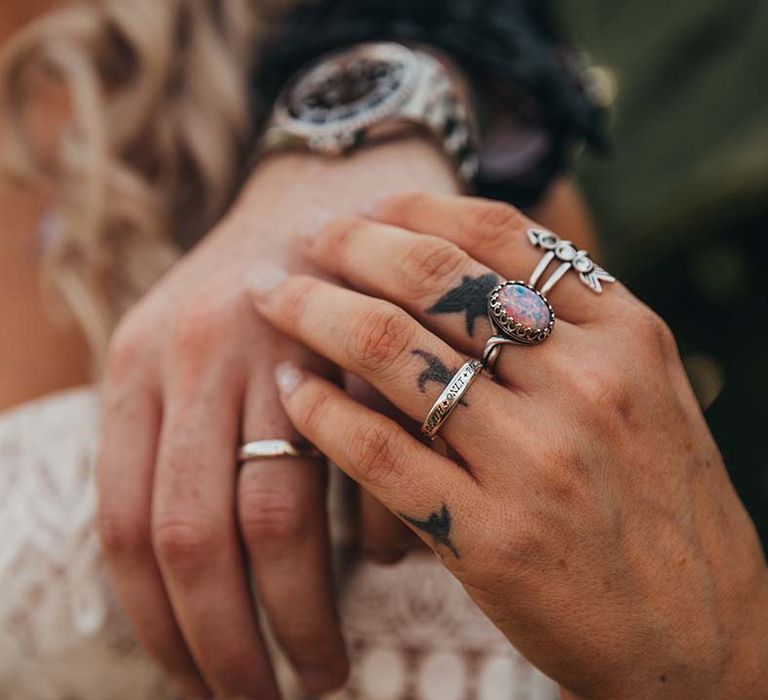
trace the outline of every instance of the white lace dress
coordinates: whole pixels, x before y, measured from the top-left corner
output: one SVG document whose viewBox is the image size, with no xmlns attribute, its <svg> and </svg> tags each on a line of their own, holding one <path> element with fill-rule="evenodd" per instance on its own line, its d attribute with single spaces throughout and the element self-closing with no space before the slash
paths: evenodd
<svg viewBox="0 0 768 700">
<path fill-rule="evenodd" d="M 161 700 L 174 697 L 162 677 L 138 647 L 109 587 L 93 525 L 95 499 L 92 470 L 98 427 L 97 398 L 92 388 L 52 396 L 0 415 L 0 699 L 5 700 Z M 332 700 L 551 700 L 556 697 L 555 685 L 526 663 L 476 609 L 456 581 L 429 554 L 414 554 L 393 568 L 360 563 L 350 569 L 341 602 L 344 629 L 353 663 L 349 685 Z M 286 699 L 302 698 L 285 663 L 277 661 Z"/>
</svg>

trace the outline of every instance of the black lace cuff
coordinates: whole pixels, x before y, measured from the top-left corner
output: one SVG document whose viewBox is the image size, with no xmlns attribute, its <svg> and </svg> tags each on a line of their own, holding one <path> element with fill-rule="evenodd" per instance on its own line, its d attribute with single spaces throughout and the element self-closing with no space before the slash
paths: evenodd
<svg viewBox="0 0 768 700">
<path fill-rule="evenodd" d="M 468 75 L 479 103 L 482 136 L 481 167 L 475 186 L 480 194 L 506 199 L 524 207 L 535 203 L 552 179 L 566 169 L 574 150 L 584 143 L 600 149 L 606 145 L 604 109 L 593 101 L 577 57 L 562 41 L 548 0 L 327 0 L 303 5 L 284 16 L 277 31 L 263 46 L 254 86 L 262 124 L 280 89 L 293 74 L 322 53 L 363 41 L 390 40 L 431 45 L 452 58 Z"/>
</svg>

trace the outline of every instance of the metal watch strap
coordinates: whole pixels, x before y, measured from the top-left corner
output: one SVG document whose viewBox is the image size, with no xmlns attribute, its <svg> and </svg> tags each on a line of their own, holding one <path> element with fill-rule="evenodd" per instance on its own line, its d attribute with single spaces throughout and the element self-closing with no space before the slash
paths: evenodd
<svg viewBox="0 0 768 700">
<path fill-rule="evenodd" d="M 428 131 L 448 157 L 454 162 L 460 179 L 470 184 L 478 170 L 478 143 L 474 118 L 465 102 L 457 81 L 441 61 L 426 51 L 386 42 L 359 45 L 327 56 L 298 75 L 279 97 L 261 145 L 261 153 L 288 148 L 303 147 L 315 152 L 335 155 L 348 151 L 365 142 L 376 142 L 379 137 L 392 135 L 408 125 Z M 323 91 L 326 87 L 325 76 L 331 74 L 337 64 L 358 66 L 354 61 L 379 60 L 385 63 L 392 55 L 394 63 L 400 57 L 408 70 L 409 89 L 396 86 L 391 105 L 371 102 L 346 120 L 334 121 L 334 114 L 347 108 L 345 103 L 327 105 Z M 298 102 L 301 106 L 302 90 L 308 90 L 314 96 L 319 95 L 331 117 L 317 122 L 292 112 Z M 344 67 L 336 71 L 344 76 Z M 313 75 L 319 76 L 313 84 Z M 310 87 L 301 87 L 305 81 Z"/>
</svg>

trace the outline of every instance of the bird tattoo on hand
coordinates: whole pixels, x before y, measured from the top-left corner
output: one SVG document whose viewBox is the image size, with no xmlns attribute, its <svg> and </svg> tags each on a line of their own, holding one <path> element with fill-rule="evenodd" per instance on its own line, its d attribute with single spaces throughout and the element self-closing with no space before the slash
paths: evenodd
<svg viewBox="0 0 768 700">
<path fill-rule="evenodd" d="M 485 316 L 487 312 L 488 297 L 490 293 L 500 282 L 496 274 L 488 273 L 475 278 L 464 276 L 461 284 L 455 288 L 449 291 L 426 311 L 431 314 L 444 314 L 464 312 L 465 316 L 466 329 L 469 336 L 473 336 L 476 318 Z"/>
<path fill-rule="evenodd" d="M 457 550 L 450 538 L 451 524 L 451 516 L 447 506 L 443 504 L 440 512 L 432 512 L 425 521 L 413 518 L 404 514 L 400 514 L 401 518 L 414 527 L 423 531 L 431 536 L 436 545 L 442 545 L 448 548 L 456 558 L 460 558 Z"/>
<path fill-rule="evenodd" d="M 458 370 L 450 370 L 439 358 L 432 354 L 422 350 L 413 350 L 412 354 L 422 358 L 427 364 L 427 368 L 421 372 L 417 380 L 418 386 L 422 393 L 426 393 L 426 386 L 428 382 L 432 381 L 440 384 L 442 389 L 447 386 Z M 459 403 L 464 406 L 468 405 L 462 398 Z"/>
</svg>

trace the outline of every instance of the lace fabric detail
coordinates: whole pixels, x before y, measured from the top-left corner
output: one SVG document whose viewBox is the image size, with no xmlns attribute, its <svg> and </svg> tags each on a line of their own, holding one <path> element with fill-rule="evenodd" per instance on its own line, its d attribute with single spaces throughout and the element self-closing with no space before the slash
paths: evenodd
<svg viewBox="0 0 768 700">
<path fill-rule="evenodd" d="M 98 400 L 94 390 L 81 390 L 57 395 L 0 415 L 0 548 L 0 697 L 15 700 L 163 699 L 172 697 L 165 683 L 137 646 L 112 594 L 105 575 L 94 525 L 95 495 L 92 471 L 98 433 Z"/>
<path fill-rule="evenodd" d="M 111 590 L 94 528 L 95 498 L 93 468 L 98 432 L 98 396 L 92 388 L 59 394 L 0 415 L 0 595 L 0 697 L 9 700 L 164 700 L 176 697 L 164 678 L 139 648 Z M 557 696 L 552 683 L 522 659 L 466 596 L 462 588 L 430 554 L 415 554 L 396 566 L 384 567 L 367 563 L 353 566 L 342 586 L 341 615 L 352 659 L 352 674 L 346 689 L 332 695 L 333 700 L 471 700 L 549 700 Z M 285 663 L 278 658 L 278 676 L 286 681 L 286 699 L 302 697 Z"/>
</svg>

